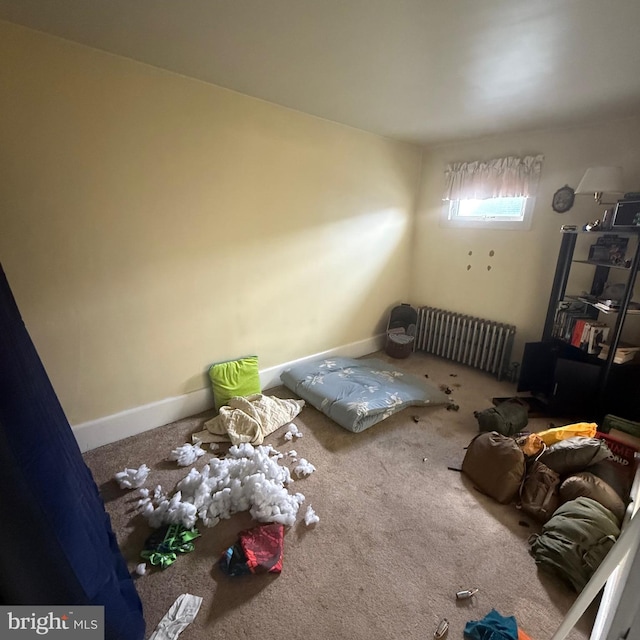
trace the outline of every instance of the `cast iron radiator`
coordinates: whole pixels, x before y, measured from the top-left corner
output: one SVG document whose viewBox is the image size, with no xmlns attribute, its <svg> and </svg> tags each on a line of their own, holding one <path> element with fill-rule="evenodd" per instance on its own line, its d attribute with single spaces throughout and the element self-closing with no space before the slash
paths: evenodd
<svg viewBox="0 0 640 640">
<path fill-rule="evenodd" d="M 426 306 L 418 308 L 418 322 L 415 349 L 439 356 L 495 374 L 500 381 L 509 368 L 509 362 L 516 330 L 515 326 Z"/>
</svg>

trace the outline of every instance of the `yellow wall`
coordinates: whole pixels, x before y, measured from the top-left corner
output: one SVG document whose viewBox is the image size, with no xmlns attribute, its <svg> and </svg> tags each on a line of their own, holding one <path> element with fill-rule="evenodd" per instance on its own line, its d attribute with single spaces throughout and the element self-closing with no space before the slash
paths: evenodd
<svg viewBox="0 0 640 640">
<path fill-rule="evenodd" d="M 70 421 L 75 424 L 206 387 L 205 369 L 212 362 L 255 352 L 263 369 L 371 337 L 384 328 L 389 308 L 408 296 L 411 223 L 420 171 L 420 149 L 338 125 L 0 21 L 0 167 L 0 258 L 29 330 Z"/>
<path fill-rule="evenodd" d="M 514 324 L 517 330 L 513 359 L 520 360 L 523 342 L 540 340 L 561 239 L 560 228 L 562 224 L 583 225 L 598 218 L 606 207 L 598 207 L 588 196 L 577 196 L 573 208 L 562 215 L 551 209 L 552 194 L 566 183 L 575 188 L 588 166 L 619 165 L 625 170 L 625 188 L 629 191 L 640 191 L 640 119 L 627 119 L 592 126 L 554 131 L 506 135 L 426 149 L 423 159 L 423 179 L 417 214 L 411 301 Z M 444 170 L 448 162 L 487 159 L 509 155 L 539 154 L 545 157 L 530 231 L 442 228 L 439 223 L 444 185 Z M 628 320 L 628 335 L 639 332 L 640 319 L 635 315 Z"/>
<path fill-rule="evenodd" d="M 540 338 L 563 223 L 581 225 L 600 216 L 602 210 L 582 196 L 568 214 L 555 214 L 550 207 L 553 191 L 567 183 L 575 187 L 588 165 L 622 164 L 628 190 L 640 190 L 640 118 L 558 131 L 513 134 L 429 148 L 421 150 L 0 21 L 0 168 L 0 258 L 24 318 L 71 423 L 81 423 L 207 387 L 205 372 L 209 363 L 255 352 L 263 369 L 369 338 L 384 329 L 389 308 L 403 299 L 516 324 L 518 334 L 513 359 L 520 359 L 523 343 Z M 444 167 L 451 161 L 543 153 L 546 157 L 530 231 L 446 229 L 439 226 Z M 636 315 L 628 329 L 640 339 L 640 320 Z"/>
</svg>

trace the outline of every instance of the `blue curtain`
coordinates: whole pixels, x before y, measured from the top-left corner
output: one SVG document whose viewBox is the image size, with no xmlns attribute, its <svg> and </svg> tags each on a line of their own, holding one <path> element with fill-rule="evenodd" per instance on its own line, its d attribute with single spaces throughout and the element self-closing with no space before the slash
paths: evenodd
<svg viewBox="0 0 640 640">
<path fill-rule="evenodd" d="M 115 538 L 107 512 L 91 473 L 85 463 L 66 417 L 21 317 L 3 270 L 0 264 L 0 512 L 2 519 L 0 530 L 0 602 L 11 605 L 103 605 L 105 609 L 105 639 L 110 640 L 143 640 L 145 629 L 142 605 Z"/>
</svg>

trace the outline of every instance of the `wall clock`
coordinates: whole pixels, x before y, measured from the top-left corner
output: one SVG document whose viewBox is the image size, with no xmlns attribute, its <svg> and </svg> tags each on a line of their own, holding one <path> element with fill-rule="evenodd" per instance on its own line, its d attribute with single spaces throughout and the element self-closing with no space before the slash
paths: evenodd
<svg viewBox="0 0 640 640">
<path fill-rule="evenodd" d="M 563 213 L 569 210 L 573 206 L 575 194 L 573 189 L 567 185 L 557 190 L 553 196 L 552 205 L 553 210 L 559 213 Z"/>
</svg>

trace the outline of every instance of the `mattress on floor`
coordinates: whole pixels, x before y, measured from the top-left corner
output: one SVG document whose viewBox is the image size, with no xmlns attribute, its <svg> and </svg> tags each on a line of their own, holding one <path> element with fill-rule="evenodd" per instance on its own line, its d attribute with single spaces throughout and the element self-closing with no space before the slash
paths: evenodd
<svg viewBox="0 0 640 640">
<path fill-rule="evenodd" d="M 280 376 L 285 386 L 346 429 L 355 432 L 360 432 L 409 406 L 422 406 L 444 404 L 448 402 L 448 396 L 417 376 L 398 369 L 377 358 L 356 359 L 341 357 L 332 357 L 305 362 L 286 369 Z"/>
</svg>

